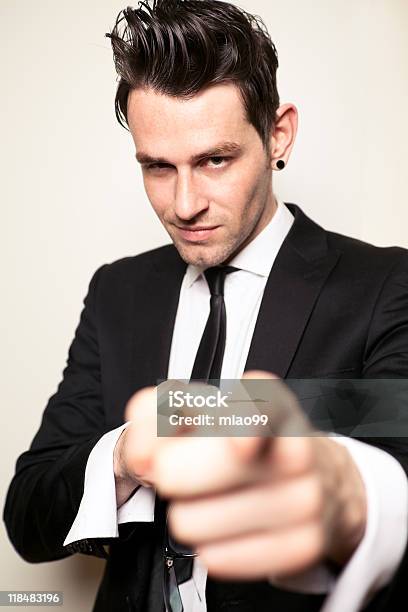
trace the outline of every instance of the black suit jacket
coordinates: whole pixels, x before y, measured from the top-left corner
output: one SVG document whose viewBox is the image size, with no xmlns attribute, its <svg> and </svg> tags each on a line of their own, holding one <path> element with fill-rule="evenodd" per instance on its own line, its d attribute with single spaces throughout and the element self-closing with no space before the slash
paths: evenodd
<svg viewBox="0 0 408 612">
<path fill-rule="evenodd" d="M 78 551 L 91 555 L 106 556 L 102 540 L 85 540 L 65 548 L 62 544 L 74 520 L 82 497 L 85 467 L 90 452 L 101 436 L 122 424 L 125 405 L 134 392 L 167 377 L 170 348 L 180 289 L 186 265 L 172 244 L 133 257 L 129 257 L 101 267 L 93 276 L 60 385 L 46 407 L 40 428 L 29 449 L 19 457 L 6 500 L 4 516 L 9 536 L 15 548 L 24 559 L 33 563 L 59 559 Z M 264 369 L 287 378 L 331 377 L 336 378 L 381 378 L 408 377 L 408 251 L 398 247 L 380 248 L 324 230 L 293 205 L 288 205 L 295 216 L 295 221 L 279 252 L 267 282 L 245 369 Z M 95 612 L 161 609 L 153 603 L 151 573 L 153 557 L 159 551 L 163 527 L 162 504 L 158 499 L 154 524 L 136 523 L 121 525 L 119 538 L 111 540 L 105 573 L 95 603 Z M 294 593 L 276 588 L 263 581 L 255 583 L 218 583 L 208 581 L 219 588 L 212 591 L 209 611 L 259 612 L 287 610 L 291 612 L 319 610 L 324 597 Z M 373 612 L 405 610 L 399 599 L 408 578 L 408 557 L 407 553 L 392 583 L 378 592 L 367 609 Z M 408 470 L 408 446 L 403 438 L 373 438 L 365 441 L 387 450 Z"/>
</svg>

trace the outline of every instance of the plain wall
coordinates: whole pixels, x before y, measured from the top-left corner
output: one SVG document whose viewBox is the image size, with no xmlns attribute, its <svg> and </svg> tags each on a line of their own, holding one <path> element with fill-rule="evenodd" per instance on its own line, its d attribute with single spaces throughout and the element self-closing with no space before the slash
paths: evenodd
<svg viewBox="0 0 408 612">
<path fill-rule="evenodd" d="M 72 0 L 66 3 L 49 0 L 0 0 L 2 77 L 0 105 L 1 151 L 1 313 L 2 431 L 0 488 L 2 503 L 18 455 L 29 446 L 49 397 L 57 388 L 91 275 L 99 265 L 170 242 L 169 238 L 152 211 L 145 194 L 130 134 L 116 123 L 113 105 L 116 81 L 109 40 L 103 37 L 114 24 L 116 14 L 128 4 L 118 0 Z M 237 3 L 248 11 L 262 16 L 278 49 L 280 63 L 278 81 L 282 102 L 293 101 L 301 113 L 298 140 L 287 169 L 275 177 L 275 192 L 286 201 L 299 203 L 306 213 L 325 227 L 380 245 L 408 245 L 407 171 L 408 109 L 408 3 L 404 0 L 250 0 Z M 31 565 L 18 558 L 1 526 L 0 590 L 64 590 L 66 612 L 90 610 L 104 562 L 80 555 L 52 563 Z"/>
</svg>

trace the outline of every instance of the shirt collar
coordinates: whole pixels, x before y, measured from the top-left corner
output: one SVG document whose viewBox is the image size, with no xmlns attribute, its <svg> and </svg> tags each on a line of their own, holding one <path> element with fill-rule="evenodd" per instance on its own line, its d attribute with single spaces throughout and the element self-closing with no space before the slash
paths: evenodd
<svg viewBox="0 0 408 612">
<path fill-rule="evenodd" d="M 292 214 L 282 201 L 276 198 L 277 204 L 277 208 L 274 215 L 271 220 L 263 230 L 243 249 L 227 264 L 257 275 L 264 277 L 268 276 L 278 252 L 292 225 L 294 218 Z M 190 264 L 187 267 L 184 280 L 185 286 L 188 288 L 196 281 L 207 266 L 195 266 Z"/>
</svg>

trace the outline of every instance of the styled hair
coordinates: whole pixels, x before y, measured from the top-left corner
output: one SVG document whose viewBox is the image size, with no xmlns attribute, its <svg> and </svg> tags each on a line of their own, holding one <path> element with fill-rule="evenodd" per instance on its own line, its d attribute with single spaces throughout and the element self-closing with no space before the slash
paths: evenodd
<svg viewBox="0 0 408 612">
<path fill-rule="evenodd" d="M 250 14 L 230 3 L 216 0 L 148 0 L 138 2 L 138 9 L 128 7 L 120 12 L 111 33 L 105 34 L 111 41 L 115 66 L 119 79 L 115 99 L 115 112 L 118 122 L 127 129 L 127 105 L 129 93 L 132 89 L 150 87 L 159 93 L 186 99 L 190 98 L 208 86 L 223 83 L 233 83 L 239 88 L 248 120 L 256 129 L 262 140 L 264 147 L 268 152 L 270 133 L 274 126 L 276 111 L 279 106 L 279 98 L 276 81 L 278 62 L 277 51 L 261 18 Z"/>
</svg>

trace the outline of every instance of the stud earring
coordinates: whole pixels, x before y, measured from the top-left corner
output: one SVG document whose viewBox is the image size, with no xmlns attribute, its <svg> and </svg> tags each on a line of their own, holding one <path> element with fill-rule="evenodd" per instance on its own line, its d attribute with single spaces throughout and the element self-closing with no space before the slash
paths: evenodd
<svg viewBox="0 0 408 612">
<path fill-rule="evenodd" d="M 284 160 L 280 159 L 276 162 L 276 166 L 278 170 L 283 170 L 285 168 L 285 164 Z"/>
</svg>

